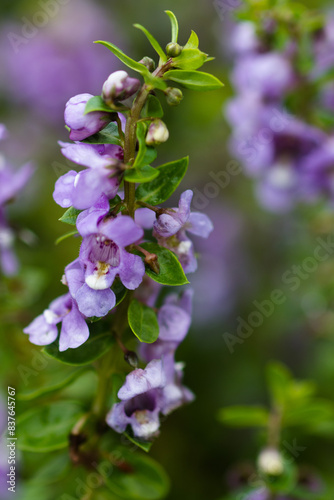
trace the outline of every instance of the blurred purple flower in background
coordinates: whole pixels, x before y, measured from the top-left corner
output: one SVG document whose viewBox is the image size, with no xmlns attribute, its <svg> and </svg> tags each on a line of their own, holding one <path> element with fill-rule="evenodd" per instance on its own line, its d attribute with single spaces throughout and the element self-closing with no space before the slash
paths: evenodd
<svg viewBox="0 0 334 500">
<path fill-rule="evenodd" d="M 8 224 L 5 212 L 5 207 L 9 202 L 13 201 L 18 194 L 25 186 L 33 173 L 33 167 L 31 163 L 26 164 L 15 172 L 1 153 L 0 155 L 0 267 L 5 275 L 11 276 L 16 274 L 19 268 L 19 264 L 12 249 L 15 237 L 14 232 Z M 6 138 L 8 134 L 5 126 L 0 123 L 0 140 Z"/>
<path fill-rule="evenodd" d="M 291 114 L 285 108 L 287 99 L 292 92 L 302 92 L 305 85 L 312 85 L 315 80 L 333 67 L 334 63 L 333 51 L 334 47 L 334 39 L 330 29 L 334 21 L 330 15 L 325 31 L 317 35 L 314 52 L 315 66 L 305 74 L 301 74 L 295 62 L 297 48 L 291 43 L 279 52 L 270 48 L 270 43 L 256 34 L 256 26 L 250 22 L 239 22 L 232 34 L 232 47 L 236 55 L 232 78 L 237 95 L 227 103 L 226 116 L 232 128 L 231 149 L 234 156 L 241 160 L 248 174 L 257 179 L 256 194 L 261 204 L 269 210 L 277 212 L 287 212 L 299 201 L 311 203 L 324 196 L 333 203 L 333 177 L 331 169 L 331 130 L 326 132 L 312 125 L 313 119 L 305 119 L 303 108 L 299 113 Z M 320 101 L 325 105 L 334 105 L 334 96 L 331 86 L 317 87 L 319 94 L 315 104 L 312 100 L 306 104 L 311 112 L 305 116 L 312 117 L 312 107 Z M 263 27 L 263 33 L 270 34 L 272 26 Z"/>
<path fill-rule="evenodd" d="M 112 70 L 117 69 L 117 63 L 103 47 L 93 44 L 93 40 L 110 39 L 119 44 L 120 38 L 116 28 L 117 22 L 107 17 L 102 7 L 91 1 L 85 0 L 72 0 L 66 5 L 55 4 L 58 8 L 44 26 L 38 27 L 32 24 L 27 29 L 27 36 L 22 36 L 23 23 L 2 26 L 3 37 L 0 57 L 3 81 L 2 83 L 3 91 L 11 96 L 16 103 L 25 104 L 33 113 L 38 113 L 45 122 L 55 125 L 62 123 L 64 104 L 72 96 L 89 90 L 93 95 L 101 94 L 101 84 L 108 76 Z M 33 19 L 36 10 L 24 16 L 29 20 Z M 15 35 L 21 38 L 15 40 Z"/>
</svg>

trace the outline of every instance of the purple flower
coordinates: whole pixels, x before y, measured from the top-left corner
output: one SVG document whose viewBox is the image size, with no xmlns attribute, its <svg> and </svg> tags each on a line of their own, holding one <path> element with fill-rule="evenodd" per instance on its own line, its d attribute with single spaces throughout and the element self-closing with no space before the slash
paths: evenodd
<svg viewBox="0 0 334 500">
<path fill-rule="evenodd" d="M 139 90 L 141 84 L 139 80 L 135 78 L 131 78 L 126 71 L 121 70 L 113 73 L 109 75 L 108 79 L 104 82 L 102 90 L 102 94 L 104 99 L 108 102 L 109 101 L 113 102 L 114 100 L 120 101 L 124 100 L 130 97 Z"/>
<path fill-rule="evenodd" d="M 126 251 L 125 247 L 136 242 L 142 238 L 144 232 L 134 221 L 131 217 L 120 214 L 116 217 L 108 216 L 109 208 L 109 203 L 106 197 L 102 196 L 97 204 L 93 207 L 80 213 L 77 219 L 77 228 L 83 239 L 79 257 L 85 268 L 85 283 L 94 290 L 102 290 L 110 288 L 117 274 L 126 288 L 133 290 L 137 288 L 143 279 L 145 268 L 141 258 Z"/>
<path fill-rule="evenodd" d="M 74 141 L 80 141 L 102 130 L 110 121 L 110 114 L 103 112 L 91 112 L 84 115 L 85 108 L 88 101 L 93 95 L 86 93 L 84 94 L 80 94 L 73 97 L 66 103 L 64 117 L 66 125 L 70 128 L 70 139 Z"/>
<path fill-rule="evenodd" d="M 191 322 L 193 290 L 187 289 L 180 298 L 175 294 L 169 295 L 165 301 L 164 305 L 160 308 L 158 313 L 159 333 L 158 339 L 152 344 L 141 343 L 139 352 L 141 357 L 148 362 L 154 359 L 161 358 L 161 356 L 167 353 L 173 353 L 186 336 L 189 330 Z"/>
<path fill-rule="evenodd" d="M 117 432 L 121 433 L 125 431 L 128 425 L 131 426 L 134 435 L 139 438 L 146 440 L 151 439 L 158 434 L 160 425 L 159 416 L 160 413 L 166 415 L 184 403 L 192 401 L 194 397 L 190 390 L 182 386 L 182 368 L 179 364 L 175 365 L 173 355 L 165 356 L 160 360 L 154 359 L 148 364 L 144 370 L 140 369 L 136 369 L 127 375 L 125 383 L 118 392 L 118 396 L 121 402 L 115 404 L 107 416 L 107 424 Z"/>
<path fill-rule="evenodd" d="M 74 162 L 89 168 L 78 173 L 72 170 L 61 177 L 56 181 L 53 197 L 57 204 L 65 208 L 72 206 L 78 209 L 84 209 L 89 208 L 95 204 L 103 194 L 110 199 L 114 198 L 118 192 L 119 182 L 117 175 L 119 162 L 123 160 L 123 150 L 119 146 L 110 144 L 106 145 L 77 144 L 66 143 L 60 142 L 64 156 Z"/>
<path fill-rule="evenodd" d="M 0 123 L 0 140 L 3 140 L 7 138 L 8 137 L 8 133 L 7 129 L 5 125 Z"/>
<path fill-rule="evenodd" d="M 183 267 L 185 272 L 194 272 L 197 267 L 197 261 L 194 252 L 192 241 L 187 237 L 186 232 L 187 231 L 197 236 L 207 238 L 212 230 L 213 226 L 209 218 L 204 214 L 196 212 L 190 212 L 190 206 L 193 195 L 192 190 L 188 190 L 181 194 L 178 208 L 171 209 L 160 215 L 153 225 L 154 229 L 154 235 L 157 239 L 159 244 L 173 251 L 178 257 Z"/>
<path fill-rule="evenodd" d="M 233 52 L 240 56 L 241 55 L 246 55 L 259 49 L 260 43 L 256 33 L 256 27 L 254 23 L 249 21 L 241 22 L 235 25 L 231 36 L 229 41 Z"/>
<path fill-rule="evenodd" d="M 107 416 L 107 424 L 117 432 L 121 433 L 125 431 L 127 426 L 130 425 L 135 436 L 144 439 L 150 439 L 156 435 L 160 427 L 159 416 L 160 409 L 159 402 L 159 391 L 166 383 L 165 375 L 161 360 L 153 360 L 147 365 L 145 369 L 137 369 L 128 374 L 125 382 L 118 392 L 118 396 L 121 402 L 114 405 Z"/>
<path fill-rule="evenodd" d="M 233 81 L 238 91 L 243 92 L 253 91 L 257 92 L 264 97 L 273 98 L 279 98 L 285 92 L 292 88 L 295 82 L 295 78 L 290 61 L 283 54 L 272 52 L 267 53 L 252 55 L 240 59 L 237 63 L 232 76 Z"/>
<path fill-rule="evenodd" d="M 8 26 L 2 26 L 3 37 L 2 44 L 3 49 L 0 55 L 3 79 L 3 83 L 15 102 L 24 103 L 36 114 L 37 113 L 49 123 L 62 123 L 64 104 L 70 97 L 80 93 L 86 88 L 95 96 L 101 93 L 101 84 L 112 70 L 117 68 L 117 64 L 104 47 L 92 43 L 93 40 L 108 39 L 112 31 L 114 43 L 122 44 L 115 11 L 112 19 L 107 15 L 103 6 L 89 0 L 73 0 L 69 2 L 57 2 L 54 7 L 55 11 L 50 22 L 41 29 L 32 25 L 26 28 L 32 36 L 28 38 L 20 35 L 22 27 L 19 23 Z M 27 17 L 31 19 L 28 13 Z"/>
<path fill-rule="evenodd" d="M 327 196 L 333 204 L 334 200 L 334 184 L 332 168 L 334 161 L 334 139 L 332 136 L 318 148 L 308 155 L 305 160 L 303 165 L 305 181 L 305 194 L 308 198 L 313 199 L 323 194 Z"/>
<path fill-rule="evenodd" d="M 76 348 L 83 344 L 89 337 L 89 330 L 84 317 L 79 311 L 76 302 L 72 299 L 70 294 L 68 293 L 54 300 L 47 309 L 22 331 L 29 335 L 30 342 L 37 345 L 48 345 L 55 341 L 58 335 L 58 331 L 57 324 L 62 322 L 59 340 L 59 351 L 64 351 L 69 348 Z"/>
<path fill-rule="evenodd" d="M 33 173 L 34 169 L 31 163 L 28 163 L 21 167 L 19 170 L 15 171 L 8 165 L 6 165 L 5 159 L 0 156 L 0 206 L 15 198 L 18 193 L 23 189 Z"/>
<path fill-rule="evenodd" d="M 19 266 L 17 259 L 12 249 L 14 241 L 14 233 L 7 224 L 4 215 L 3 211 L 0 207 L 0 266 L 4 274 L 8 276 L 12 276 L 16 274 L 18 270 Z"/>
<path fill-rule="evenodd" d="M 102 290 L 96 290 L 89 287 L 85 282 L 85 274 L 83 265 L 78 258 L 65 268 L 65 275 L 66 283 L 68 284 L 70 293 L 77 303 L 79 311 L 86 317 L 103 317 L 115 306 L 116 300 L 114 292 L 109 288 Z"/>
</svg>

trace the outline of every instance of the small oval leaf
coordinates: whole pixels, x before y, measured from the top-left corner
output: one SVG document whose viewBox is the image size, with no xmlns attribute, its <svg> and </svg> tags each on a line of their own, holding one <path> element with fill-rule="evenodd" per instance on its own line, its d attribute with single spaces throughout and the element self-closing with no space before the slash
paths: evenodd
<svg viewBox="0 0 334 500">
<path fill-rule="evenodd" d="M 189 283 L 187 278 L 179 261 L 174 253 L 167 249 L 158 245 L 157 243 L 149 242 L 141 244 L 144 249 L 153 254 L 157 255 L 160 270 L 159 275 L 146 266 L 146 273 L 155 281 L 161 284 L 169 286 L 181 286 Z M 139 252 L 138 255 L 142 255 Z"/>
<path fill-rule="evenodd" d="M 182 85 L 187 88 L 193 90 L 202 91 L 217 90 L 224 86 L 224 85 L 219 79 L 212 75 L 207 73 L 197 71 L 173 70 L 168 70 L 164 75 L 164 79 L 173 81 Z"/>
<path fill-rule="evenodd" d="M 136 336 L 141 342 L 150 343 L 155 342 L 159 335 L 159 327 L 157 317 L 153 309 L 138 301 L 137 299 L 133 299 L 130 304 L 128 311 L 128 319 L 129 325 L 131 329 Z"/>
<path fill-rule="evenodd" d="M 156 170 L 160 172 L 159 178 L 139 187 L 136 191 L 136 198 L 152 205 L 158 205 L 169 199 L 180 183 L 184 176 L 187 170 L 190 158 L 187 157 L 156 167 Z"/>
</svg>

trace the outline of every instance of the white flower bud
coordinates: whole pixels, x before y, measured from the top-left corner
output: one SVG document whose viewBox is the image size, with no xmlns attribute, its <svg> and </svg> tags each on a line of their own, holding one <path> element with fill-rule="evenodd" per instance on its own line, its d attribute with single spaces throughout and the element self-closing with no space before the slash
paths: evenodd
<svg viewBox="0 0 334 500">
<path fill-rule="evenodd" d="M 284 472 L 284 466 L 283 459 L 281 453 L 277 450 L 273 448 L 265 448 L 260 454 L 258 460 L 258 465 L 260 472 L 270 475 L 279 476 Z"/>
<path fill-rule="evenodd" d="M 150 124 L 146 137 L 146 143 L 147 145 L 151 145 L 160 144 L 167 141 L 169 137 L 169 132 L 164 122 L 158 119 L 156 119 Z"/>
</svg>

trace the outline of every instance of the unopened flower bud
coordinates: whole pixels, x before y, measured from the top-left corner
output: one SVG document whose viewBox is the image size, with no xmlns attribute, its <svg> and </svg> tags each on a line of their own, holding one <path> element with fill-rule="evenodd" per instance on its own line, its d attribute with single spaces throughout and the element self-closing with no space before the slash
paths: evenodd
<svg viewBox="0 0 334 500">
<path fill-rule="evenodd" d="M 80 141 L 100 131 L 110 122 L 110 114 L 105 112 L 96 111 L 84 114 L 87 102 L 94 96 L 90 94 L 86 93 L 84 94 L 80 94 L 73 97 L 66 103 L 64 116 L 66 125 L 70 128 L 70 139 L 76 141 Z"/>
<path fill-rule="evenodd" d="M 103 97 L 107 102 L 120 101 L 124 100 L 130 97 L 139 90 L 141 84 L 139 80 L 135 78 L 131 78 L 125 71 L 121 70 L 115 72 L 110 75 L 103 85 L 102 92 Z"/>
<path fill-rule="evenodd" d="M 182 51 L 182 47 L 177 43 L 171 42 L 167 44 L 166 48 L 166 52 L 169 57 L 176 57 L 180 55 Z"/>
<path fill-rule="evenodd" d="M 151 72 L 155 70 L 155 65 L 156 67 L 154 60 L 146 56 L 144 58 L 139 61 L 139 63 L 140 63 L 147 67 L 147 69 Z"/>
<path fill-rule="evenodd" d="M 183 98 L 183 94 L 181 90 L 177 88 L 172 87 L 168 87 L 165 92 L 166 98 L 167 103 L 171 106 L 175 106 L 180 104 L 180 103 Z"/>
<path fill-rule="evenodd" d="M 284 471 L 284 464 L 283 459 L 281 453 L 277 450 L 273 448 L 265 448 L 260 454 L 258 460 L 258 465 L 260 472 L 270 475 L 277 476 L 281 475 Z"/>
<path fill-rule="evenodd" d="M 151 145 L 160 144 L 167 141 L 169 137 L 169 132 L 164 122 L 159 119 L 155 119 L 150 125 L 146 136 L 146 143 L 147 145 Z"/>
<path fill-rule="evenodd" d="M 138 358 L 136 353 L 132 351 L 127 351 L 124 355 L 124 360 L 132 367 L 136 369 L 137 368 L 139 363 Z"/>
</svg>

